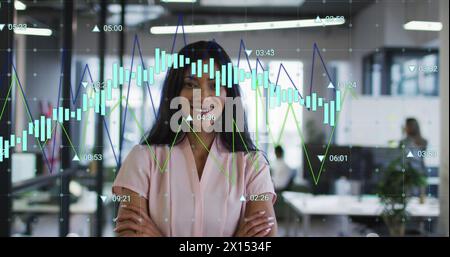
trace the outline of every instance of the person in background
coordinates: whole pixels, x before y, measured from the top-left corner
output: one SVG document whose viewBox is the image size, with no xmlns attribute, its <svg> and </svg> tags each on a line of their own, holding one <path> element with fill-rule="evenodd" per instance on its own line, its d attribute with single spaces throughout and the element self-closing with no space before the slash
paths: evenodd
<svg viewBox="0 0 450 257">
<path fill-rule="evenodd" d="M 418 121 L 414 118 L 407 118 L 405 124 L 404 129 L 405 137 L 400 142 L 400 147 L 405 149 L 405 153 L 411 152 L 413 155 L 413 157 L 409 158 L 413 167 L 419 170 L 425 175 L 425 168 L 424 159 L 417 153 L 420 151 L 425 151 L 427 147 L 427 140 L 422 137 L 420 127 Z"/>
<path fill-rule="evenodd" d="M 427 140 L 422 137 L 420 127 L 418 121 L 414 118 L 407 118 L 405 124 L 404 129 L 405 137 L 400 142 L 400 147 L 404 149 L 404 153 L 408 154 L 411 152 L 413 156 L 405 159 L 410 163 L 413 168 L 419 171 L 422 175 L 426 176 L 426 169 L 424 161 L 423 155 L 419 155 L 418 151 L 425 151 L 427 148 Z M 425 188 L 420 188 L 420 192 L 415 191 L 414 194 L 416 195 L 420 195 L 422 203 L 425 193 Z"/>
<path fill-rule="evenodd" d="M 272 177 L 274 184 L 275 190 L 278 191 L 282 191 L 286 189 L 290 183 L 291 179 L 293 179 L 293 173 L 291 169 L 286 163 L 283 158 L 284 156 L 284 152 L 283 148 L 279 145 L 277 145 L 274 149 L 276 157 L 276 159 L 271 166 L 272 166 Z"/>
</svg>

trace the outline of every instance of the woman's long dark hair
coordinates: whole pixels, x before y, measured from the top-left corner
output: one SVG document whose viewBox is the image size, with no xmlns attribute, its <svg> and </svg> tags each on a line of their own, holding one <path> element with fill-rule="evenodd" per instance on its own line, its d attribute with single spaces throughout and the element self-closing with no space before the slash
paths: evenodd
<svg viewBox="0 0 450 257">
<path fill-rule="evenodd" d="M 163 85 L 160 104 L 156 120 L 146 139 L 140 144 L 163 145 L 169 145 L 173 143 L 176 133 L 170 129 L 170 120 L 173 114 L 179 110 L 170 109 L 170 101 L 174 98 L 179 96 L 184 84 L 184 77 L 186 72 L 189 67 L 185 67 L 176 69 L 170 68 Z M 179 55 L 189 58 L 192 63 L 198 60 L 213 58 L 218 66 L 224 65 L 231 63 L 231 59 L 222 47 L 214 41 L 200 41 L 187 45 L 180 50 Z M 233 149 L 232 141 L 234 133 L 234 152 L 245 151 L 255 151 L 257 150 L 250 136 L 245 115 L 244 116 L 244 131 L 238 131 L 235 128 L 234 132 L 226 132 L 222 129 L 222 132 L 218 132 L 221 141 L 228 150 L 232 153 Z M 232 87 L 225 87 L 227 97 L 240 97 L 241 95 L 238 84 L 233 84 Z M 180 132 L 174 144 L 178 144 L 185 137 Z M 222 125 L 225 125 L 225 116 L 222 112 Z M 233 118 L 236 122 L 236 110 L 233 110 Z"/>
</svg>

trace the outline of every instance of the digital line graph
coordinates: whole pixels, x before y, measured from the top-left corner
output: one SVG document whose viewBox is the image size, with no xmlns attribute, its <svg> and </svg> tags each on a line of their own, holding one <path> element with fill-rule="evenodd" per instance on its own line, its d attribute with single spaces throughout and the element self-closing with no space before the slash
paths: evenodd
<svg viewBox="0 0 450 257">
<path fill-rule="evenodd" d="M 278 92 L 276 96 L 279 99 L 283 99 L 289 101 L 283 101 L 281 102 L 288 102 L 289 106 L 288 110 L 286 112 L 282 128 L 283 128 L 280 132 L 277 143 L 279 143 L 289 111 L 291 110 L 295 120 L 296 118 L 294 111 L 293 113 L 292 105 L 294 101 L 290 101 L 288 99 L 297 97 L 299 104 L 304 106 L 309 110 L 317 108 L 316 105 L 316 100 L 318 101 L 318 105 L 321 106 L 320 100 L 317 100 L 315 93 L 312 93 L 314 69 L 314 65 L 316 56 L 316 52 L 319 57 L 328 78 L 331 84 L 334 84 L 331 79 L 319 49 L 316 43 L 313 44 L 313 56 L 312 58 L 313 68 L 311 72 L 310 88 L 310 96 L 302 97 L 295 84 L 289 75 L 282 63 L 280 65 L 278 71 L 276 82 L 270 86 L 263 87 L 271 94 Z M 58 124 L 62 129 L 65 135 L 69 140 L 70 146 L 74 152 L 74 156 L 78 158 L 79 154 L 71 141 L 68 133 L 61 124 L 63 120 L 66 121 L 72 118 L 76 118 L 79 122 L 82 118 L 80 112 L 81 107 L 76 111 L 72 111 L 64 110 L 64 116 L 59 106 L 59 111 L 57 116 L 56 121 L 52 127 L 44 126 L 49 124 L 47 120 L 42 128 L 45 128 L 47 134 L 43 138 L 42 135 L 43 131 L 37 132 L 40 136 L 41 140 L 35 138 L 44 157 L 44 160 L 50 172 L 53 172 L 53 164 L 50 164 L 43 148 L 51 138 L 52 136 L 55 137 Z M 122 121 L 123 127 L 120 133 L 123 135 L 127 123 L 128 103 L 131 87 L 131 81 L 134 75 L 131 71 L 133 70 L 135 54 L 136 54 L 136 49 L 139 55 L 140 64 L 138 69 L 138 73 L 142 74 L 142 69 L 146 67 L 139 43 L 139 40 L 136 34 L 133 42 L 131 63 L 128 74 L 125 70 L 125 75 L 121 76 L 126 79 L 121 83 L 128 82 L 127 94 L 123 99 L 125 99 L 124 117 Z M 36 121 L 33 117 L 23 88 L 19 78 L 18 79 L 16 67 L 12 61 L 13 77 L 12 82 L 8 90 L 7 98 L 9 98 L 11 90 L 15 86 L 21 97 L 27 112 L 27 117 L 30 122 Z M 90 83 L 94 83 L 89 66 L 85 64 L 80 80 L 76 89 L 75 94 L 70 88 L 70 96 L 71 106 L 75 107 L 76 104 L 79 97 L 82 86 L 86 87 L 85 83 L 86 79 L 90 81 Z M 258 73 L 258 65 L 263 72 L 259 74 L 267 74 L 268 71 L 264 70 L 263 66 L 259 58 L 256 59 L 255 64 L 255 68 L 251 67 L 249 56 L 245 54 L 245 56 L 252 79 L 252 87 L 256 89 L 255 92 L 256 96 L 261 98 L 261 94 L 259 92 L 259 86 L 253 86 L 257 84 L 259 85 L 266 84 L 259 78 L 254 79 Z M 117 102 L 107 115 L 103 107 L 101 111 L 96 109 L 96 113 L 102 113 L 100 117 L 103 121 L 109 143 L 112 149 L 113 155 L 118 166 L 120 167 L 121 153 L 117 156 L 110 136 L 109 129 L 104 117 L 110 115 L 117 107 L 121 103 L 122 99 Z M 287 90 L 281 91 L 280 87 L 278 84 L 282 69 L 289 79 L 295 91 L 288 88 Z M 310 171 L 316 185 L 318 183 L 324 162 L 323 161 L 319 172 L 314 172 L 308 157 L 307 159 Z M 149 84 L 150 82 L 151 73 L 149 73 L 147 79 L 144 79 L 151 102 L 153 111 L 156 117 L 156 112 Z M 237 66 L 239 66 L 242 50 L 246 50 L 244 42 L 241 38 Z M 297 128 L 299 135 L 301 138 L 303 146 L 307 156 L 308 156 L 301 131 L 296 120 Z M 58 96 L 57 107 L 59 103 L 62 84 L 60 79 L 58 91 Z M 333 88 L 334 91 L 337 92 L 335 102 L 341 102 L 340 92 Z M 334 132 L 335 126 L 333 128 L 325 154 L 326 155 Z M 51 149 L 52 158 L 54 157 L 56 140 L 52 140 L 54 145 Z M 172 55 L 173 53 L 177 36 L 177 32 L 174 37 L 171 52 Z M 6 100 L 0 114 L 0 122 L 2 119 L 4 109 L 6 105 Z M 176 31 L 180 25 L 183 31 L 182 19 L 179 19 Z M 104 99 L 98 91 L 95 94 L 97 99 Z M 65 51 L 62 50 L 61 63 L 64 63 Z M 134 116 L 134 121 L 139 124 L 132 110 L 130 108 L 130 114 Z M 36 133 L 36 128 L 38 124 L 32 124 L 29 128 L 33 128 Z M 83 103 L 88 103 L 84 100 L 89 96 L 83 94 Z M 2 155 L 7 155 L 6 145 L 4 150 L 2 151 Z M 185 34 L 183 32 L 184 45 L 187 43 Z M 264 77 L 264 80 L 270 83 L 269 77 Z M 256 133 L 256 145 L 258 145 L 258 133 Z M 334 125 L 339 121 L 337 116 L 334 121 Z M 270 125 L 267 121 L 267 125 L 270 133 Z M 346 91 L 342 100 L 342 103 L 345 99 Z M 116 84 L 115 80 L 109 84 Z M 64 69 L 63 65 L 61 65 L 61 71 Z M 138 80 L 140 77 L 146 75 L 138 75 Z M 258 114 L 256 114 L 256 119 L 258 119 Z M 194 65 L 193 67 L 202 67 Z M 91 103 L 89 107 L 94 106 Z M 105 95 L 110 93 L 104 92 Z M 296 91 L 296 95 L 292 93 Z M 98 108 L 96 104 L 94 108 Z M 13 145 L 9 144 L 10 148 Z M 302 99 L 304 102 L 300 103 Z M 83 109 L 86 107 L 84 104 Z M 42 121 L 39 125 L 42 125 Z M 137 84 L 143 83 L 141 82 Z"/>
</svg>

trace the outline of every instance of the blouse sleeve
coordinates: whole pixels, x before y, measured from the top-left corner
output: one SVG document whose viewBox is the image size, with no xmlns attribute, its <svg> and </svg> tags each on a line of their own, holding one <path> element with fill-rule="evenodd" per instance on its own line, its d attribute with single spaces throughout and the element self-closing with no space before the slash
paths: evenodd
<svg viewBox="0 0 450 257">
<path fill-rule="evenodd" d="M 113 194 L 117 187 L 123 187 L 135 192 L 148 200 L 149 189 L 150 185 L 150 171 L 151 165 L 149 155 L 146 150 L 145 146 L 139 145 L 135 145 L 132 149 L 124 161 L 121 167 L 113 184 Z"/>
<path fill-rule="evenodd" d="M 246 189 L 247 195 L 259 195 L 265 193 L 269 193 L 273 195 L 272 203 L 275 203 L 277 196 L 275 192 L 273 183 L 271 177 L 269 164 L 264 156 L 261 152 L 257 152 L 254 154 L 247 154 L 246 175 Z"/>
</svg>

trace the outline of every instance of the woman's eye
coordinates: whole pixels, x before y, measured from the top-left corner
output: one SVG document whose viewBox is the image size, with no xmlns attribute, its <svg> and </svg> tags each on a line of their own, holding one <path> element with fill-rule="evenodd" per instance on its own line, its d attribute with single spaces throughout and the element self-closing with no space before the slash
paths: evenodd
<svg viewBox="0 0 450 257">
<path fill-rule="evenodd" d="M 189 88 L 194 88 L 197 86 L 195 84 L 188 82 L 186 83 L 184 83 L 184 87 Z"/>
</svg>

